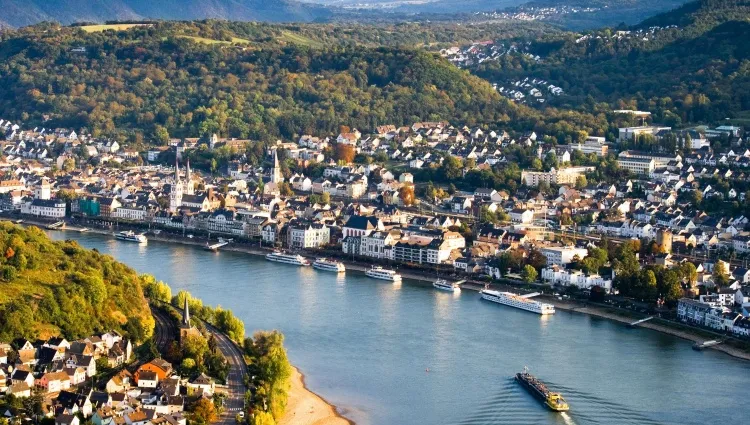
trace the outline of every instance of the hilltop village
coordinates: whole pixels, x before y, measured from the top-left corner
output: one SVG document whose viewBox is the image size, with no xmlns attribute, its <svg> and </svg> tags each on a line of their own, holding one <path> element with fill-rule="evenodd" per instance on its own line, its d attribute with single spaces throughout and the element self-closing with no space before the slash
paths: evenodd
<svg viewBox="0 0 750 425">
<path fill-rule="evenodd" d="M 22 124 L 1 120 L 0 208 L 6 218 L 119 228 L 205 240 L 218 237 L 245 244 L 430 271 L 438 270 L 477 281 L 500 280 L 554 288 L 558 293 L 669 315 L 687 324 L 745 338 L 750 328 L 750 270 L 746 267 L 750 248 L 749 201 L 750 144 L 742 127 L 726 126 L 677 129 L 653 124 L 618 128 L 615 139 L 577 133 L 559 145 L 554 138 L 533 131 L 517 134 L 498 129 L 459 126 L 446 122 L 418 122 L 408 126 L 381 125 L 367 132 L 343 127 L 338 135 L 304 135 L 293 141 L 259 142 L 208 135 L 199 138 L 171 139 L 138 150 L 123 142 L 95 137 L 68 129 L 24 128 Z M 647 122 L 649 112 L 622 110 L 612 113 Z"/>
</svg>

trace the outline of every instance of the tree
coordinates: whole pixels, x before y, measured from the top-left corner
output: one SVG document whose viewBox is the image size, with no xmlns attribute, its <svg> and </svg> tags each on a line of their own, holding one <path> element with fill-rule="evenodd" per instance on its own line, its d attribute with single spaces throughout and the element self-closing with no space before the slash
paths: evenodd
<svg viewBox="0 0 750 425">
<path fill-rule="evenodd" d="M 63 163 L 62 169 L 67 172 L 73 171 L 75 168 L 75 160 L 72 158 L 66 158 Z"/>
<path fill-rule="evenodd" d="M 446 182 L 458 179 L 462 177 L 462 173 L 463 165 L 461 159 L 458 158 L 452 155 L 448 155 L 444 160 L 440 168 L 440 173 L 443 178 Z"/>
<path fill-rule="evenodd" d="M 169 141 L 170 137 L 168 130 L 164 127 L 160 125 L 156 125 L 154 132 L 154 141 L 161 145 L 167 145 Z"/>
<path fill-rule="evenodd" d="M 215 421 L 217 417 L 216 409 L 213 402 L 207 398 L 201 398 L 190 406 L 189 410 L 191 419 L 199 423 L 204 424 L 209 424 Z"/>
<path fill-rule="evenodd" d="M 729 282 L 729 278 L 725 263 L 719 259 L 714 266 L 712 275 L 714 282 L 719 288 L 726 287 Z"/>
<path fill-rule="evenodd" d="M 588 181 L 585 175 L 581 175 L 577 177 L 576 182 L 576 188 L 581 189 L 585 188 L 588 184 Z"/>
<path fill-rule="evenodd" d="M 272 414 L 264 411 L 256 411 L 250 422 L 250 425 L 275 425 L 276 423 Z"/>
<path fill-rule="evenodd" d="M 292 189 L 289 184 L 289 183 L 285 182 L 281 182 L 279 185 L 279 189 L 281 196 L 289 197 L 294 195 L 294 193 Z"/>
<path fill-rule="evenodd" d="M 352 163 L 355 157 L 356 153 L 354 148 L 352 145 L 341 143 L 337 143 L 335 149 L 335 156 L 338 161 L 343 163 L 348 164 Z"/>
<path fill-rule="evenodd" d="M 529 265 L 525 265 L 521 274 L 521 275 L 525 283 L 531 283 L 537 280 L 538 274 L 536 270 L 533 266 Z"/>
<path fill-rule="evenodd" d="M 324 192 L 321 194 L 320 201 L 321 203 L 325 205 L 330 204 L 330 193 L 328 192 Z"/>
<path fill-rule="evenodd" d="M 203 359 L 208 350 L 208 345 L 206 340 L 203 336 L 190 334 L 185 336 L 181 341 L 182 349 L 184 357 L 194 359 L 199 364 L 203 364 Z"/>
<path fill-rule="evenodd" d="M 403 185 L 399 190 L 399 196 L 401 200 L 405 206 L 411 206 L 414 202 L 415 198 L 414 191 L 414 187 L 411 185 Z"/>
</svg>

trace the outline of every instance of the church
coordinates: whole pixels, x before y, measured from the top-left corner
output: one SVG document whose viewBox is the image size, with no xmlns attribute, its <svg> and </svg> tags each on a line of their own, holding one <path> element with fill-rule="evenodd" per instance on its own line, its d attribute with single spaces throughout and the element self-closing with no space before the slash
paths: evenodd
<svg viewBox="0 0 750 425">
<path fill-rule="evenodd" d="M 180 179 L 179 164 L 177 158 L 175 161 L 175 173 L 173 181 L 171 182 L 170 203 L 169 211 L 175 213 L 183 204 L 183 196 L 187 194 L 191 196 L 195 194 L 195 184 L 192 178 L 189 161 L 187 158 L 185 180 Z"/>
<path fill-rule="evenodd" d="M 200 331 L 196 327 L 192 325 L 190 317 L 188 298 L 186 295 L 184 302 L 183 313 L 183 318 L 180 327 L 180 341 L 182 342 L 189 336 L 193 336 L 200 335 Z"/>
</svg>

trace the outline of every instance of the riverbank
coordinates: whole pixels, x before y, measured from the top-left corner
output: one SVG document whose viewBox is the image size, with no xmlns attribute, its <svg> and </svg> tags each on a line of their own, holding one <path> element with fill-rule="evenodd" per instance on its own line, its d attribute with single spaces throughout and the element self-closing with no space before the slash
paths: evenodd
<svg viewBox="0 0 750 425">
<path fill-rule="evenodd" d="M 637 313 L 620 309 L 596 306 L 571 300 L 563 300 L 550 296 L 539 296 L 546 302 L 555 305 L 557 309 L 595 316 L 627 324 L 647 316 Z M 671 335 L 694 342 L 704 342 L 711 339 L 719 339 L 724 336 L 696 328 L 665 321 L 654 320 L 638 325 L 644 328 Z M 734 357 L 745 360 L 750 360 L 750 349 L 747 344 L 734 339 L 729 343 L 725 343 L 706 348 L 720 351 Z M 164 243 L 175 243 L 200 247 L 205 247 L 205 241 L 192 239 L 176 235 L 163 233 L 159 235 L 149 235 L 149 240 Z M 271 252 L 270 248 L 259 247 L 236 244 L 231 244 L 221 248 L 221 251 L 228 251 L 263 256 Z M 406 279 L 430 283 L 435 280 L 435 276 L 399 269 L 399 273 Z M 343 258 L 338 258 L 348 269 L 363 272 L 367 271 L 372 265 L 354 262 Z M 484 282 L 469 280 L 461 286 L 466 290 L 478 291 L 484 288 Z M 519 288 L 515 286 L 506 284 L 493 282 L 491 288 L 515 292 L 519 292 Z M 111 236 L 115 230 L 96 228 L 88 228 L 88 232 Z M 43 227 L 50 223 L 33 220 L 27 220 L 23 223 Z M 77 231 L 77 227 L 68 227 L 66 231 Z M 301 253 L 308 258 L 314 259 L 313 255 Z"/>
<path fill-rule="evenodd" d="M 278 425 L 355 425 L 353 422 L 341 416 L 336 410 L 334 406 L 326 401 L 321 397 L 309 390 L 305 385 L 304 376 L 297 368 L 293 368 L 291 379 L 291 385 L 288 395 L 288 402 L 284 416 L 278 421 Z"/>
<path fill-rule="evenodd" d="M 554 297 L 546 296 L 541 296 L 539 299 L 551 304 L 555 305 L 556 310 L 566 311 L 594 316 L 627 324 L 648 316 L 635 313 L 627 315 L 613 308 L 609 308 L 580 303 L 575 301 L 560 300 Z M 705 331 L 686 327 L 656 318 L 647 322 L 639 324 L 638 327 L 649 329 L 681 338 L 696 343 L 701 343 L 711 339 L 721 339 L 721 337 Z M 707 348 L 708 349 L 716 350 L 737 358 L 750 361 L 750 354 L 747 350 L 724 343 Z"/>
</svg>

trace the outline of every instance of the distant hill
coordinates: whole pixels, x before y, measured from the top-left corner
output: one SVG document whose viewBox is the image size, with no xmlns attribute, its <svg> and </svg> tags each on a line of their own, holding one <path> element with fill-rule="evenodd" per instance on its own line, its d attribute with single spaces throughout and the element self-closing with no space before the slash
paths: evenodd
<svg viewBox="0 0 750 425">
<path fill-rule="evenodd" d="M 132 269 L 108 256 L 83 248 L 74 241 L 53 242 L 40 229 L 33 227 L 25 229 L 3 221 L 0 225 L 0 322 L 0 341 L 9 341 L 21 337 L 30 339 L 61 335 L 72 340 L 88 336 L 96 332 L 115 330 L 126 333 L 138 343 L 150 337 L 155 325 L 144 295 L 142 278 Z"/>
<path fill-rule="evenodd" d="M 51 21 L 66 24 L 78 22 L 101 22 L 117 20 L 157 19 L 162 20 L 192 20 L 214 18 L 247 21 L 303 22 L 324 19 L 332 14 L 327 8 L 317 5 L 300 3 L 290 0 L 0 0 L 0 10 L 4 11 L 0 17 L 0 25 L 19 27 L 31 25 L 44 21 Z"/>
</svg>

